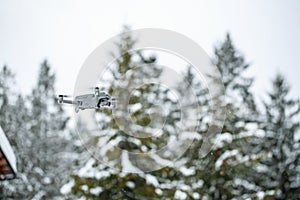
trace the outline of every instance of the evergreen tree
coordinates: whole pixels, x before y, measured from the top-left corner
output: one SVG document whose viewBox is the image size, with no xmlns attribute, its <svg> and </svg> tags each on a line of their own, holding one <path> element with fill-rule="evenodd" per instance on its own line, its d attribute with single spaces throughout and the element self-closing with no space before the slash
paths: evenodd
<svg viewBox="0 0 300 200">
<path fill-rule="evenodd" d="M 200 127 L 194 134 L 195 140 L 189 150 L 172 166 L 168 166 L 154 172 L 137 174 L 121 173 L 93 160 L 89 162 L 73 176 L 73 192 L 86 197 L 103 199 L 107 198 L 118 199 L 122 198 L 137 199 L 147 199 L 146 197 L 173 199 L 183 198 L 190 199 L 206 198 L 211 199 L 228 199 L 241 196 L 245 190 L 242 184 L 247 180 L 245 175 L 253 164 L 257 162 L 255 157 L 250 157 L 247 143 L 252 137 L 247 127 L 248 123 L 253 121 L 257 112 L 252 94 L 249 91 L 253 79 L 244 77 L 242 73 L 250 66 L 245 63 L 243 56 L 235 49 L 228 34 L 225 40 L 215 51 L 216 56 L 214 60 L 221 73 L 225 88 L 226 99 L 222 101 L 228 109 L 228 114 L 223 131 L 212 140 L 215 144 L 210 154 L 203 158 L 199 151 L 203 142 L 201 137 L 208 129 L 209 114 L 212 109 L 209 105 L 209 93 L 197 79 L 190 66 L 184 75 L 183 82 L 187 82 L 194 91 L 197 98 L 195 102 L 185 96 L 186 102 L 183 98 L 184 109 L 193 108 L 200 104 L 202 115 L 198 116 Z M 113 132 L 102 132 L 106 137 L 111 138 L 104 141 L 113 141 L 121 146 L 119 147 L 138 152 L 142 152 L 150 146 L 155 149 L 159 149 L 159 144 L 163 141 L 152 141 L 134 140 L 130 137 L 124 135 L 117 127 L 116 122 L 104 117 L 111 113 L 99 113 L 105 123 L 101 124 L 101 130 L 113 128 Z M 123 57 L 117 60 L 117 66 L 113 72 L 113 77 L 117 79 L 140 63 L 132 62 L 137 60 L 144 62 L 146 58 L 132 59 L 137 55 L 142 56 L 141 52 L 135 55 L 127 52 L 134 44 L 134 40 L 125 34 L 118 47 Z M 140 89 L 133 98 L 129 100 L 129 110 L 139 102 L 143 102 L 143 97 L 149 98 L 147 94 L 153 92 L 158 94 L 159 89 L 152 86 Z M 128 159 L 131 166 L 142 168 L 140 160 L 134 160 L 128 155 L 120 155 L 116 149 L 106 148 L 109 155 L 118 159 L 117 166 L 122 169 L 122 158 Z M 128 82 L 119 82 L 119 84 L 131 88 L 130 84 L 137 85 L 143 83 L 143 78 L 154 69 L 149 67 L 146 71 L 139 71 L 138 77 L 133 73 Z M 172 110 L 174 116 L 169 118 L 169 131 L 177 126 L 176 117 L 180 111 L 180 107 Z M 155 96 L 164 105 L 176 106 L 176 102 Z M 142 124 L 147 125 L 147 117 L 138 116 L 133 118 Z M 179 83 L 178 89 L 179 93 L 186 94 L 186 87 Z M 138 109 L 137 114 L 147 113 L 147 108 Z M 173 159 L 162 156 L 160 162 Z M 193 130 L 188 127 L 183 128 L 187 133 Z M 158 68 L 157 70 L 157 77 L 161 76 Z M 171 134 L 166 134 L 164 138 L 168 138 Z M 147 164 L 147 159 L 141 161 Z M 119 118 L 126 118 L 121 114 Z M 173 148 L 180 149 L 179 145 Z M 118 89 L 118 84 L 113 86 Z M 99 178 L 95 177 L 98 172 Z"/>
<path fill-rule="evenodd" d="M 300 172 L 299 168 L 300 162 L 300 142 L 298 137 L 300 124 L 299 121 L 300 106 L 299 101 L 289 97 L 290 88 L 285 79 L 281 74 L 278 74 L 273 82 L 273 88 L 269 95 L 269 101 L 264 103 L 265 106 L 266 116 L 264 124 L 265 137 L 261 139 L 257 145 L 260 152 L 264 157 L 253 173 L 255 178 L 254 183 L 267 195 L 272 196 L 278 199 L 295 199 L 299 197 L 300 193 Z"/>
<path fill-rule="evenodd" d="M 6 66 L 1 67 L 0 76 L 0 110 L 1 116 L 0 121 L 0 125 L 4 132 L 7 136 L 10 142 L 15 143 L 17 142 L 15 141 L 16 140 L 12 141 L 10 140 L 13 139 L 13 132 L 11 131 L 12 125 L 12 120 L 13 116 L 12 113 L 13 97 L 14 97 L 12 89 L 15 85 L 14 75 L 10 69 Z M 2 194 L 6 196 L 9 195 L 7 190 L 8 186 L 8 183 L 1 183 L 0 181 L 0 194 Z"/>
<path fill-rule="evenodd" d="M 15 100 L 16 94 L 14 94 L 13 88 L 15 88 L 15 81 L 13 72 L 6 66 L 1 67 L 0 76 L 0 109 L 1 115 L 0 124 L 4 132 L 10 136 L 13 134 L 10 131 L 12 120 L 12 114 L 11 110 Z"/>
<path fill-rule="evenodd" d="M 17 177 L 13 180 L 1 182 L 1 197 L 5 197 L 5 199 L 39 199 L 58 198 L 63 196 L 60 193 L 60 188 L 65 182 L 69 174 L 65 172 L 73 170 L 71 162 L 74 157 L 72 142 L 68 138 L 70 133 L 66 127 L 69 118 L 67 117 L 62 108 L 56 103 L 54 91 L 55 76 L 47 62 L 45 61 L 41 66 L 37 84 L 32 93 L 29 97 L 24 98 L 14 90 L 15 86 L 14 81 L 14 74 L 5 66 L 1 69 L 0 76 L 0 91 L 1 113 L 0 124 L 4 129 L 17 157 L 17 166 L 18 170 Z"/>
<path fill-rule="evenodd" d="M 0 187 L 2 191 L 1 194 L 7 199 L 13 199 L 17 198 L 28 199 L 34 194 L 33 187 L 33 183 L 29 181 L 28 173 L 32 170 L 32 165 L 28 154 L 32 144 L 32 142 L 29 138 L 29 125 L 31 121 L 29 117 L 29 111 L 26 105 L 25 99 L 13 89 L 16 87 L 14 79 L 14 75 L 8 67 L 4 66 L 2 69 L 0 76 L 1 82 L 1 99 L 0 97 L 2 103 L 1 108 L 1 126 L 4 127 L 7 136 L 14 150 L 17 160 L 17 175 L 15 179 L 7 181 L 1 182 L 3 187 Z"/>
<path fill-rule="evenodd" d="M 203 158 L 199 151 L 204 142 L 200 139 L 193 144 L 187 154 L 192 155 L 192 159 L 185 165 L 189 169 L 194 169 L 194 175 L 187 178 L 187 185 L 198 185 L 198 187 L 193 188 L 192 192 L 197 193 L 203 198 L 214 199 L 227 199 L 236 198 L 241 196 L 248 197 L 243 184 L 247 178 L 245 175 L 256 162 L 256 158 L 252 156 L 248 150 L 248 142 L 252 137 L 251 132 L 247 127 L 249 122 L 254 122 L 255 117 L 257 112 L 253 96 L 249 90 L 253 80 L 252 78 L 247 78 L 242 74 L 249 66 L 245 61 L 244 57 L 239 52 L 233 45 L 230 35 L 227 34 L 224 42 L 215 48 L 215 55 L 213 62 L 217 67 L 221 73 L 222 82 L 224 83 L 225 95 L 224 99 L 217 100 L 222 104 L 221 106 L 226 106 L 227 112 L 223 130 L 214 137 L 211 141 L 214 145 L 210 154 Z M 209 116 L 209 113 L 216 109 L 209 106 L 210 96 L 202 97 L 202 107 L 206 107 L 206 111 L 204 115 Z M 199 131 L 199 135 L 206 134 L 208 122 L 205 118 L 200 118 L 200 127 L 207 127 Z"/>
<path fill-rule="evenodd" d="M 5 198 L 9 199 L 20 198 L 26 196 L 30 191 L 30 184 L 27 184 L 27 177 L 24 171 L 24 167 L 23 162 L 26 161 L 26 148 L 23 147 L 26 141 L 26 137 L 24 137 L 27 131 L 26 125 L 28 121 L 27 112 L 24 101 L 23 97 L 14 90 L 16 86 L 15 84 L 14 75 L 10 69 L 6 66 L 1 69 L 0 76 L 0 92 L 1 90 L 0 99 L 1 105 L 0 110 L 1 113 L 0 124 L 8 138 L 12 146 L 14 151 L 17 158 L 17 166 L 18 170 L 17 177 L 13 180 L 1 182 L 0 192 Z"/>
<path fill-rule="evenodd" d="M 116 44 L 118 48 L 118 52 L 114 54 L 116 61 L 110 72 L 114 78 L 108 88 L 104 88 L 123 102 L 117 104 L 116 109 L 113 114 L 110 110 L 102 110 L 96 114 L 96 118 L 102 120 L 98 122 L 101 135 L 96 135 L 89 140 L 94 144 L 98 142 L 100 151 L 98 152 L 102 160 L 106 161 L 106 165 L 91 158 L 82 169 L 78 170 L 74 175 L 70 183 L 74 182 L 72 192 L 92 199 L 142 199 L 148 197 L 162 197 L 162 192 L 160 191 L 159 184 L 169 179 L 169 177 L 156 178 L 153 172 L 142 172 L 149 171 L 158 166 L 163 164 L 155 160 L 156 158 L 149 156 L 134 157 L 129 152 L 141 155 L 148 152 L 156 151 L 164 146 L 170 137 L 175 134 L 178 108 L 175 101 L 170 98 L 170 91 L 155 84 L 146 83 L 150 81 L 158 83 L 158 79 L 162 72 L 162 69 L 155 65 L 156 58 L 153 56 L 144 56 L 145 52 L 139 51 L 135 52 L 129 51 L 135 45 L 135 39 L 127 32 L 128 28 L 125 27 L 120 39 Z M 162 160 L 171 160 L 173 155 L 167 155 L 164 157 L 161 153 L 158 157 Z M 161 113 L 165 111 L 166 122 L 163 128 L 160 126 L 162 123 Z M 164 105 L 165 107 L 161 107 L 157 105 Z M 157 130 L 162 130 L 158 134 Z M 131 173 L 132 171 L 140 173 Z"/>
<path fill-rule="evenodd" d="M 30 198 L 41 199 L 56 198 L 60 196 L 60 188 L 65 181 L 67 177 L 66 171 L 70 168 L 71 158 L 64 157 L 66 152 L 71 151 L 70 142 L 65 137 L 67 133 L 66 125 L 69 118 L 66 115 L 63 111 L 60 105 L 56 103 L 54 86 L 55 82 L 55 75 L 52 71 L 47 61 L 45 61 L 41 64 L 37 84 L 33 90 L 31 95 L 29 98 L 31 103 L 30 112 L 31 122 L 29 138 L 31 143 L 27 156 L 31 157 L 32 170 L 28 173 L 28 177 L 34 185 L 34 195 Z"/>
<path fill-rule="evenodd" d="M 29 179 L 28 174 L 32 169 L 32 165 L 28 154 L 31 147 L 31 141 L 28 136 L 29 136 L 29 132 L 28 125 L 30 123 L 30 119 L 28 113 L 28 109 L 25 104 L 24 98 L 20 94 L 12 108 L 12 126 L 10 130 L 13 135 L 11 135 L 11 141 L 15 141 L 11 144 L 14 150 L 17 160 L 17 175 L 15 179 L 7 181 L 6 198 L 9 199 L 9 198 L 16 199 L 16 198 L 29 199 L 33 194 L 33 183 Z"/>
<path fill-rule="evenodd" d="M 228 123 L 225 124 L 225 128 L 230 128 L 229 124 L 233 124 L 237 122 L 241 118 L 248 121 L 254 121 L 257 115 L 257 110 L 253 95 L 251 92 L 251 87 L 253 83 L 254 79 L 253 78 L 249 78 L 244 75 L 245 71 L 249 68 L 249 64 L 245 62 L 244 56 L 237 50 L 232 41 L 231 36 L 227 34 L 224 42 L 215 48 L 214 52 L 215 56 L 213 62 L 217 67 L 221 74 L 223 84 L 224 84 L 227 107 L 228 112 L 227 121 Z"/>
</svg>

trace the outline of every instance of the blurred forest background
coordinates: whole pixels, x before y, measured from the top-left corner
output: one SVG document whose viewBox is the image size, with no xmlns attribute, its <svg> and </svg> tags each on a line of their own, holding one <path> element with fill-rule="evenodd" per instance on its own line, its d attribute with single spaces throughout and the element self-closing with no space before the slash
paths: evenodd
<svg viewBox="0 0 300 200">
<path fill-rule="evenodd" d="M 13 147 L 18 161 L 18 174 L 14 180 L 0 182 L 0 199 L 146 199 L 274 199 L 300 199 L 300 154 L 299 119 L 300 107 L 299 100 L 289 96 L 290 86 L 282 73 L 272 79 L 272 89 L 266 92 L 266 98 L 257 102 L 250 89 L 256 77 L 246 77 L 244 72 L 250 67 L 241 51 L 235 46 L 229 33 L 224 39 L 215 46 L 212 61 L 220 70 L 225 89 L 225 103 L 227 114 L 223 130 L 213 139 L 215 144 L 210 154 L 202 159 L 199 150 L 203 142 L 201 135 L 207 131 L 208 121 L 205 115 L 199 117 L 200 128 L 196 131 L 197 136 L 191 146 L 175 164 L 156 171 L 144 173 L 135 173 L 119 172 L 127 167 L 143 168 L 148 163 L 131 159 L 128 154 L 120 153 L 117 149 L 109 148 L 109 144 L 114 144 L 123 149 L 140 153 L 159 148 L 171 136 L 177 124 L 179 110 L 173 100 L 167 97 L 168 92 L 153 85 L 140 88 L 129 102 L 136 123 L 146 128 L 148 119 L 145 113 L 152 106 L 149 94 L 155 94 L 156 103 L 170 107 L 168 121 L 159 140 L 132 138 L 122 133 L 116 125 L 109 110 L 105 110 L 97 113 L 103 120 L 98 123 L 104 134 L 90 139 L 99 142 L 99 149 L 103 148 L 103 156 L 115 158 L 114 168 L 110 168 L 95 159 L 87 152 L 70 122 L 71 117 L 62 106 L 56 103 L 56 76 L 47 60 L 41 63 L 36 84 L 30 95 L 24 96 L 15 89 L 17 82 L 14 77 L 14 73 L 9 66 L 2 66 L 0 73 L 0 124 Z M 121 40 L 115 43 L 124 56 L 117 60 L 114 76 L 120 76 L 135 66 L 146 64 L 153 64 L 153 68 L 143 70 L 138 76 L 132 76 L 127 85 L 142 82 L 150 74 L 155 78 L 160 77 L 161 71 L 155 64 L 157 59 L 153 57 L 148 57 L 140 53 L 127 52 L 134 44 L 136 39 L 124 32 Z M 183 81 L 188 81 L 198 97 L 197 102 L 187 102 L 191 106 L 198 102 L 203 112 L 210 113 L 209 96 L 206 88 L 197 80 L 191 67 L 184 66 Z M 149 105 L 136 106 L 144 97 L 150 101 Z M 161 160 L 172 160 L 171 157 L 161 155 Z M 82 125 L 81 134 L 89 131 Z M 186 90 L 178 83 L 178 91 Z"/>
</svg>

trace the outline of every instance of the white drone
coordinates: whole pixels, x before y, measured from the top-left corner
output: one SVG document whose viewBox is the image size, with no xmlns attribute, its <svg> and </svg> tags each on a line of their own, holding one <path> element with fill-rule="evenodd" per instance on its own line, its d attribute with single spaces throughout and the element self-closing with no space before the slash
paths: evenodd
<svg viewBox="0 0 300 200">
<path fill-rule="evenodd" d="M 109 108 L 113 106 L 116 100 L 116 99 L 111 97 L 110 95 L 105 92 L 101 91 L 100 93 L 98 86 L 94 88 L 94 93 L 92 94 L 88 94 L 77 96 L 76 96 L 74 100 L 66 99 L 63 98 L 66 97 L 70 97 L 66 95 L 60 95 L 59 94 L 57 102 L 61 104 L 62 103 L 71 104 L 75 105 L 75 111 L 77 114 L 80 110 L 91 109 L 98 109 L 103 107 L 107 107 Z"/>
</svg>

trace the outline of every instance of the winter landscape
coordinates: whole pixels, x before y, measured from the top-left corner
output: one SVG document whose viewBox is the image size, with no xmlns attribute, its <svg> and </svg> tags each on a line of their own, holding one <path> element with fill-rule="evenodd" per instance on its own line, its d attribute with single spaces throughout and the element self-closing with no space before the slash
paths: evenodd
<svg viewBox="0 0 300 200">
<path fill-rule="evenodd" d="M 255 73 L 248 73 L 256 62 L 249 60 L 234 37 L 237 33 L 224 31 L 221 38 L 216 38 L 209 54 L 211 64 L 215 66 L 221 77 L 209 75 L 203 77 L 188 61 L 175 62 L 178 57 L 171 61 L 165 52 L 146 49 L 131 51 L 143 38 L 136 37 L 131 31 L 135 28 L 134 19 L 132 25 L 123 23 L 115 28 L 115 34 L 121 34 L 114 42 L 114 49 L 105 49 L 112 61 L 106 71 L 92 87 L 99 86 L 101 90 L 118 99 L 114 108 L 107 107 L 80 111 L 76 114 L 72 105 L 59 104 L 57 98 L 61 91 L 69 92 L 59 85 L 64 83 L 59 76 L 69 77 L 53 65 L 51 59 L 41 59 L 37 69 L 31 77 L 24 77 L 0 55 L 0 123 L 1 130 L 0 152 L 3 158 L 11 158 L 16 164 L 14 177 L 6 178 L 0 175 L 0 199 L 33 199 L 37 200 L 52 199 L 114 199 L 146 200 L 155 199 L 202 200 L 219 199 L 247 199 L 262 200 L 285 199 L 300 199 L 300 106 L 299 95 L 293 88 L 299 86 L 290 82 L 281 68 L 268 80 L 269 88 L 264 91 L 255 92 L 257 77 Z M 222 83 L 222 91 L 215 96 L 208 85 L 216 82 L 218 77 Z M 179 75 L 177 79 L 166 72 L 166 68 L 162 63 L 167 60 Z M 33 79 L 34 85 L 25 92 L 20 85 L 24 79 L 29 81 Z M 172 89 L 160 83 L 166 77 L 173 82 Z M 5 153 L 5 146 L 10 145 L 14 153 Z M 92 113 L 94 127 L 85 113 Z M 0 54 L 6 50 L 0 47 Z M 11 5 L 5 1 L 4 6 Z M 69 94 L 74 92 L 72 87 Z M 297 14 L 298 23 L 300 18 Z"/>
</svg>

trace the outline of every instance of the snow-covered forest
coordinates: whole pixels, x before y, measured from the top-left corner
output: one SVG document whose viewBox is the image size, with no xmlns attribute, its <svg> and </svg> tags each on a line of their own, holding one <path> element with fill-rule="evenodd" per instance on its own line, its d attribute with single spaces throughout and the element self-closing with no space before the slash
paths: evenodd
<svg viewBox="0 0 300 200">
<path fill-rule="evenodd" d="M 196 104 L 200 105 L 202 114 L 196 117 L 200 126 L 192 133 L 196 136 L 192 144 L 176 162 L 170 153 L 143 159 L 136 159 L 121 149 L 142 154 L 159 148 L 174 135 L 180 113 L 180 108 L 168 93 L 169 91 L 151 84 L 137 89 L 130 98 L 127 106 L 132 112 L 132 118 L 142 129 L 137 130 L 139 135 L 152 135 L 155 130 L 156 120 L 149 129 L 149 112 L 154 118 L 161 109 L 150 109 L 153 104 L 167 107 L 167 120 L 157 140 L 152 137 L 133 137 L 121 131 L 113 118 L 123 118 L 124 113 L 113 116 L 111 111 L 107 109 L 97 111 L 96 116 L 101 133 L 93 135 L 83 124 L 76 124 L 81 129 L 80 134 L 89 134 L 91 145 L 97 146 L 101 156 L 106 159 L 106 163 L 100 162 L 87 151 L 71 122 L 73 116 L 64 111 L 64 107 L 56 102 L 56 76 L 47 60 L 43 61 L 39 69 L 36 84 L 31 93 L 25 96 L 15 89 L 18 82 L 9 66 L 2 66 L 0 70 L 0 124 L 7 136 L 17 157 L 18 174 L 15 179 L 0 182 L 0 199 L 140 199 L 201 199 L 205 200 L 216 199 L 300 199 L 300 147 L 299 124 L 300 102 L 289 95 L 290 85 L 282 74 L 273 77 L 271 90 L 266 92 L 266 98 L 262 99 L 253 95 L 251 88 L 255 81 L 255 77 L 248 77 L 245 73 L 251 66 L 246 60 L 241 50 L 236 48 L 229 33 L 214 48 L 213 62 L 221 73 L 224 86 L 226 114 L 223 130 L 210 141 L 215 144 L 208 155 L 203 158 L 199 150 L 203 144 L 203 136 L 207 131 L 210 111 L 209 93 L 203 84 L 197 80 L 195 73 L 190 66 L 183 66 L 182 81 L 187 81 L 197 96 L 196 101 L 185 101 L 185 108 L 191 109 Z M 121 76 L 136 66 L 147 64 L 148 68 L 142 68 L 122 82 L 117 83 L 111 82 L 106 89 L 110 92 L 110 87 L 129 87 L 140 84 L 151 75 L 155 80 L 160 77 L 162 70 L 155 65 L 158 59 L 140 52 L 127 52 L 137 40 L 124 32 L 122 39 L 116 42 L 116 46 L 123 56 L 117 59 L 112 73 L 113 77 Z M 159 162 L 175 161 L 172 164 L 150 172 L 149 159 Z M 187 125 L 183 129 L 185 138 L 182 143 L 187 142 L 192 129 Z M 178 82 L 178 91 L 183 93 L 186 89 Z M 138 173 L 131 173 L 128 168 L 134 168 Z M 147 99 L 149 103 L 145 105 L 139 105 Z M 177 147 L 165 151 L 175 151 Z M 124 121 L 123 123 L 129 124 L 133 122 Z"/>
</svg>

